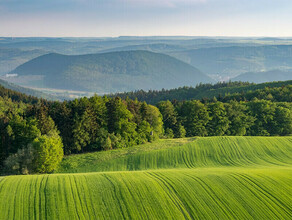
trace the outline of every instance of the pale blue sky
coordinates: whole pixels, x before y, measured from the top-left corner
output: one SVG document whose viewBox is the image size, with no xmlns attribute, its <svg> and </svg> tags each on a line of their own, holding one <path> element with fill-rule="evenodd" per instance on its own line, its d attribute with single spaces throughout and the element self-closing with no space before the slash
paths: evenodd
<svg viewBox="0 0 292 220">
<path fill-rule="evenodd" d="M 133 35 L 137 36 L 162 35 L 214 36 L 292 36 L 292 0 L 0 0 L 0 36 L 72 36 L 91 37 L 110 36 Z"/>
</svg>

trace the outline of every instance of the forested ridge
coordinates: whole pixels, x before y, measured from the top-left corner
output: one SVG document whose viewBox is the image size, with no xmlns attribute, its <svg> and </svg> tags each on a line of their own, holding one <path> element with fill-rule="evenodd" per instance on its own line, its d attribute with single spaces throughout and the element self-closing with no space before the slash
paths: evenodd
<svg viewBox="0 0 292 220">
<path fill-rule="evenodd" d="M 180 101 L 189 100 L 193 100 L 193 99 L 206 101 L 215 97 L 219 100 L 225 101 L 233 99 L 242 100 L 251 100 L 252 98 L 265 99 L 272 99 L 269 97 L 267 97 L 270 93 L 276 95 L 273 98 L 274 101 L 285 101 L 292 102 L 291 93 L 292 80 L 286 81 L 273 82 L 257 84 L 253 83 L 236 81 L 237 82 L 219 82 L 215 84 L 200 84 L 195 87 L 181 87 L 173 89 L 151 90 L 147 91 L 141 90 L 130 92 L 111 94 L 110 97 L 114 97 L 117 96 L 125 99 L 127 97 L 132 99 L 136 99 L 136 98 L 140 101 L 145 101 L 150 104 L 156 104 L 161 101 L 172 100 Z"/>
<path fill-rule="evenodd" d="M 163 138 L 174 138 L 200 136 L 221 136 L 225 135 L 232 136 L 282 136 L 292 134 L 292 119 L 291 86 L 288 82 L 281 82 L 279 87 L 265 87 L 259 90 L 249 91 L 245 93 L 237 93 L 216 98 L 204 98 L 200 100 L 176 101 L 161 101 L 155 106 L 128 98 L 123 99 L 119 97 L 101 97 L 96 95 L 90 98 L 84 98 L 61 102 L 41 100 L 24 95 L 12 96 L 19 93 L 0 88 L 1 97 L 0 128 L 1 147 L 0 148 L 2 173 L 48 173 L 56 169 L 64 155 L 129 147 Z M 231 86 L 235 87 L 235 83 L 212 85 L 219 88 Z M 237 82 L 238 86 L 250 84 Z M 210 87 L 211 85 L 200 85 L 200 87 Z"/>
<path fill-rule="evenodd" d="M 31 60 L 19 66 L 10 73 L 16 73 L 20 78 L 28 76 L 31 78 L 42 75 L 43 79 L 34 81 L 28 82 L 27 86 L 33 86 L 58 89 L 75 90 L 80 91 L 95 92 L 103 94 L 111 92 L 128 91 L 136 89 L 147 89 L 172 88 L 180 86 L 193 84 L 201 82 L 213 82 L 213 80 L 195 67 L 167 55 L 163 54 L 146 51 L 120 51 L 104 53 L 79 55 L 65 55 L 52 53 L 41 56 Z"/>
</svg>

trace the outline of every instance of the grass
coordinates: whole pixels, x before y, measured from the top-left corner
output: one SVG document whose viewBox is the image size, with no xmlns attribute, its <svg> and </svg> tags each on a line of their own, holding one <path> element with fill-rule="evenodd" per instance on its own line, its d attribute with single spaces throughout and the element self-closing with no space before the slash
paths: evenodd
<svg viewBox="0 0 292 220">
<path fill-rule="evenodd" d="M 292 165 L 292 137 L 205 137 L 205 138 L 169 140 L 162 140 L 153 144 L 147 144 L 128 149 L 123 149 L 112 151 L 92 153 L 88 154 L 71 156 L 64 159 L 57 172 L 62 173 L 75 173 L 109 171 L 124 171 L 162 169 L 181 168 L 210 167 L 230 167 L 234 166 L 238 167 L 257 166 L 279 166 Z"/>
<path fill-rule="evenodd" d="M 81 173 L 20 176 L 10 176 L 0 179 L 0 219 L 166 219 L 292 219 L 292 137 L 211 137 L 205 138 L 170 140 L 165 140 L 132 148 L 67 157 L 58 171 L 63 172 L 79 172 Z M 80 163 L 79 167 L 70 165 Z"/>
<path fill-rule="evenodd" d="M 292 219 L 292 170 L 283 168 L 264 169 L 236 168 L 200 168 L 198 169 L 188 169 L 149 171 L 99 173 L 39 175 L 33 176 L 15 176 L 7 177 L 0 185 L 0 212 L 3 219 L 139 219 L 244 219 Z"/>
</svg>

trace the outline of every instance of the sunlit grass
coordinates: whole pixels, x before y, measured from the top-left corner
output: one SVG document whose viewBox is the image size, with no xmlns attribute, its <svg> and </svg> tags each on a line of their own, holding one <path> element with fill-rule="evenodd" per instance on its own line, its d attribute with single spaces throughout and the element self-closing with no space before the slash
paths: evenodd
<svg viewBox="0 0 292 220">
<path fill-rule="evenodd" d="M 184 168 L 230 166 L 259 166 L 274 165 L 281 166 L 292 165 L 292 137 L 206 137 L 204 138 L 181 139 L 173 140 L 164 140 L 127 149 L 123 149 L 111 151 L 72 156 L 65 158 L 57 172 L 68 173 L 92 172 L 103 171 L 117 171 L 138 170 L 157 169 Z"/>
<path fill-rule="evenodd" d="M 127 219 L 292 219 L 292 137 L 209 137 L 192 139 L 164 140 L 127 149 L 72 156 L 66 158 L 59 171 L 80 173 L 22 176 L 10 176 L 0 179 L 0 219 Z M 77 162 L 75 167 L 70 166 Z"/>
</svg>

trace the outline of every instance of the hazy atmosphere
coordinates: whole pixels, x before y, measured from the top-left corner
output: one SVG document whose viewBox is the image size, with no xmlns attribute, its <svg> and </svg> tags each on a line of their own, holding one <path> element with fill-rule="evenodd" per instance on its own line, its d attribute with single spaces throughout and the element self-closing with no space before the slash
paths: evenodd
<svg viewBox="0 0 292 220">
<path fill-rule="evenodd" d="M 292 36 L 292 29 L 290 28 L 292 17 L 291 9 L 292 5 L 292 1 L 288 0 L 161 0 L 157 1 L 153 0 L 52 0 L 48 1 L 40 0 L 0 0 L 0 36 L 47 36 L 55 37 L 76 36 L 91 37 L 112 36 L 133 35 L 138 36 L 153 35 L 177 35 L 200 36 L 281 36 L 283 37 Z"/>
<path fill-rule="evenodd" d="M 126 219 L 190 219 L 195 220 L 292 219 L 292 0 L 0 0 L 0 219 L 82 220 L 89 219 L 121 220 Z"/>
</svg>

